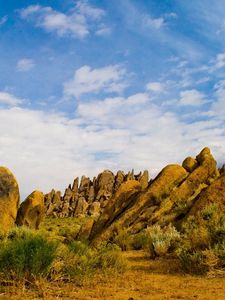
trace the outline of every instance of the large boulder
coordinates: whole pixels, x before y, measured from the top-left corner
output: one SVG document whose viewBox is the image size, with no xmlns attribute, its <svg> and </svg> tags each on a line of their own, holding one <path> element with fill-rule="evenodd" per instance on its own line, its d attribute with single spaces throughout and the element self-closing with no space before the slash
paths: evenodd
<svg viewBox="0 0 225 300">
<path fill-rule="evenodd" d="M 4 167 L 0 167 L 0 230 L 4 231 L 9 229 L 15 222 L 19 205 L 20 199 L 19 189 L 18 184 L 16 179 L 9 169 L 8 169 Z"/>
<path fill-rule="evenodd" d="M 188 172 L 192 172 L 198 167 L 198 163 L 197 160 L 191 157 L 187 157 L 183 162 L 182 165 Z"/>
<path fill-rule="evenodd" d="M 23 226 L 24 225 L 30 227 L 28 228 L 38 229 L 39 225 L 43 218 L 45 213 L 44 199 L 44 195 L 42 192 L 38 191 L 34 191 L 26 198 L 24 202 L 22 202 L 19 208 L 16 220 L 16 224 L 19 226 Z"/>
<path fill-rule="evenodd" d="M 112 196 L 114 191 L 114 186 L 115 178 L 113 173 L 109 170 L 106 170 L 104 171 L 98 175 L 96 182 L 96 189 L 97 193 L 96 198 L 97 201 L 104 202 L 105 200 L 109 200 Z"/>
<path fill-rule="evenodd" d="M 199 197 L 196 200 L 188 215 L 192 215 L 196 216 L 204 209 L 208 206 L 212 204 L 214 204 L 218 206 L 220 210 L 224 212 L 225 214 L 225 174 L 223 174 L 217 179 L 208 187 L 200 193 Z"/>
<path fill-rule="evenodd" d="M 50 215 L 57 216 L 59 212 L 59 209 L 62 204 L 61 192 L 59 191 L 55 191 L 53 188 L 52 191 L 49 193 L 44 195 L 45 208 L 45 212 L 46 216 L 52 216 Z"/>
<path fill-rule="evenodd" d="M 195 168 L 193 172 L 189 174 L 187 178 L 175 189 L 168 196 L 161 204 L 159 209 L 151 216 L 150 220 L 150 224 L 157 223 L 163 226 L 169 223 L 179 221 L 184 217 L 193 205 L 201 191 L 205 189 L 209 185 L 218 177 L 219 173 L 216 164 L 216 162 L 208 148 L 204 148 L 196 158 L 199 164 L 198 168 Z"/>
<path fill-rule="evenodd" d="M 101 210 L 100 206 L 100 202 L 96 201 L 92 203 L 91 203 L 88 208 L 88 213 L 90 216 L 97 217 L 100 215 L 100 208 Z"/>
<path fill-rule="evenodd" d="M 77 201 L 77 204 L 74 212 L 74 216 L 78 216 L 77 217 L 85 215 L 87 213 L 88 205 L 88 204 L 84 197 L 80 196 Z"/>
</svg>

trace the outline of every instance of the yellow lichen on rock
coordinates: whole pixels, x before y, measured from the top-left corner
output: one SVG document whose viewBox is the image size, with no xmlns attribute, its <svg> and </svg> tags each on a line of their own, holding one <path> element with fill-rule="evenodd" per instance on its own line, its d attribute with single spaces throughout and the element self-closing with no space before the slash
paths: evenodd
<svg viewBox="0 0 225 300">
<path fill-rule="evenodd" d="M 182 165 L 188 172 L 192 172 L 198 167 L 198 163 L 197 160 L 191 157 L 187 157 L 183 162 Z"/>
<path fill-rule="evenodd" d="M 5 231 L 7 231 L 15 222 L 18 209 L 20 200 L 20 197 L 18 184 L 16 179 L 9 169 L 5 167 L 0 167 L 0 230 Z"/>
<path fill-rule="evenodd" d="M 126 209 L 131 202 L 132 200 L 132 196 L 141 191 L 142 189 L 141 185 L 138 181 L 134 180 L 129 180 L 121 184 L 115 195 L 111 200 L 110 198 L 110 203 L 106 206 L 99 218 L 95 223 L 91 232 L 90 237 L 92 240 L 96 235 L 100 234 L 103 229 L 108 227 L 124 209 Z"/>
<path fill-rule="evenodd" d="M 44 216 L 45 211 L 44 200 L 44 195 L 42 192 L 38 191 L 34 191 L 26 198 L 24 202 L 22 202 L 19 208 L 16 221 L 16 224 L 20 226 L 24 225 L 29 227 L 32 228 L 38 229 L 39 225 L 42 220 Z"/>
</svg>

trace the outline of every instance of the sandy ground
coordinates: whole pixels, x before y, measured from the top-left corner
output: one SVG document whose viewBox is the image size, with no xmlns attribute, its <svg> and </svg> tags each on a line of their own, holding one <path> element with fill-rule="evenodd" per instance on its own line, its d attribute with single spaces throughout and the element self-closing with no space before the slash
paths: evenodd
<svg viewBox="0 0 225 300">
<path fill-rule="evenodd" d="M 29 291 L 17 288 L 1 288 L 0 299 L 16 299 L 20 300 L 25 299 L 40 299 L 40 297 L 46 299 L 78 299 L 89 300 L 100 299 L 104 300 L 108 299 L 115 300 L 145 300 L 183 299 L 187 300 L 192 299 L 196 299 L 225 300 L 225 278 L 205 278 L 185 275 L 180 272 L 179 263 L 175 260 L 159 260 L 151 261 L 143 251 L 128 251 L 123 254 L 127 258 L 129 265 L 129 269 L 125 274 L 117 276 L 108 276 L 98 275 L 93 278 L 80 287 L 72 283 L 40 283 L 39 292 L 30 290 Z"/>
</svg>

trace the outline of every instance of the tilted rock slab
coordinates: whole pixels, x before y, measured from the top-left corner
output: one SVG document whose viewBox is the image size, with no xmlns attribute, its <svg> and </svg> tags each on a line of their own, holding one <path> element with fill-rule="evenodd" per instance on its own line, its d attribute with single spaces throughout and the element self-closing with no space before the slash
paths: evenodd
<svg viewBox="0 0 225 300">
<path fill-rule="evenodd" d="M 96 244 L 102 241 L 111 239 L 114 235 L 118 228 L 127 228 L 132 226 L 136 221 L 142 212 L 148 208 L 155 205 L 161 201 L 161 198 L 168 196 L 173 189 L 188 176 L 188 172 L 182 167 L 178 165 L 170 165 L 165 167 L 156 178 L 150 185 L 147 190 L 142 192 L 140 182 L 138 188 L 134 185 L 130 190 L 130 195 L 126 193 L 126 189 L 124 189 L 124 197 L 126 194 L 126 202 L 130 204 L 123 210 L 120 209 L 120 214 L 118 214 L 116 220 L 112 218 L 113 210 L 108 208 L 105 209 L 99 219 L 93 227 L 90 237 L 92 244 Z M 112 199 L 114 203 L 114 207 L 119 208 L 121 204 L 121 197 L 116 197 Z"/>
</svg>

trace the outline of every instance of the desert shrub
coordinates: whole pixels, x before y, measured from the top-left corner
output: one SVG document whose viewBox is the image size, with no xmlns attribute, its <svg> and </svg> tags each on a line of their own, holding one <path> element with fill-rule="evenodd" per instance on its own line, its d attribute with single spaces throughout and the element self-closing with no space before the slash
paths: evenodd
<svg viewBox="0 0 225 300">
<path fill-rule="evenodd" d="M 207 270 L 207 266 L 206 266 L 203 253 L 199 250 L 195 250 L 188 248 L 183 247 L 179 247 L 176 252 L 180 260 L 182 268 L 185 272 L 195 274 L 204 274 Z"/>
<path fill-rule="evenodd" d="M 117 230 L 117 234 L 114 238 L 113 242 L 117 245 L 123 250 L 121 251 L 126 251 L 131 249 L 132 247 L 132 239 L 131 235 L 128 231 L 128 229 L 124 228 L 126 229 L 121 229 Z"/>
<path fill-rule="evenodd" d="M 85 248 L 85 252 L 82 254 L 79 247 L 79 251 L 75 251 L 68 261 L 64 269 L 65 274 L 71 280 L 75 279 L 78 283 L 84 280 L 99 271 L 106 273 L 121 273 L 125 271 L 126 267 L 126 263 L 122 255 L 121 250 L 117 245 L 103 243 L 96 248 Z"/>
<path fill-rule="evenodd" d="M 21 229 L 17 229 L 10 233 L 9 233 L 8 237 L 1 243 L 0 258 L 0 272 L 3 278 L 12 279 L 23 279 L 31 281 L 34 278 L 40 276 L 47 276 L 50 267 L 55 257 L 57 245 L 55 242 L 49 241 L 46 238 L 32 232 L 32 231 Z"/>
<path fill-rule="evenodd" d="M 89 244 L 84 242 L 78 241 L 73 241 L 69 243 L 68 242 L 68 246 L 69 250 L 76 254 L 80 256 L 86 254 L 89 248 L 88 245 Z"/>
<path fill-rule="evenodd" d="M 146 232 L 146 230 L 142 230 L 141 232 L 134 234 L 129 233 L 128 229 L 120 229 L 117 234 L 114 238 L 113 243 L 114 243 L 120 247 L 122 251 L 133 250 L 147 249 L 148 245 L 149 238 Z"/>
<path fill-rule="evenodd" d="M 210 204 L 200 211 L 196 219 L 192 217 L 189 218 L 182 227 L 183 237 L 176 252 L 179 259 L 184 270 L 189 273 L 214 275 L 225 274 L 225 218 L 223 213 L 216 204 Z"/>
<path fill-rule="evenodd" d="M 142 231 L 136 234 L 132 235 L 130 246 L 131 246 L 131 249 L 138 250 L 143 249 L 145 249 L 143 250 L 148 249 L 149 239 L 149 238 L 145 230 Z"/>
<path fill-rule="evenodd" d="M 163 228 L 162 229 L 159 225 L 155 225 L 147 228 L 146 233 L 148 237 L 148 249 L 152 258 L 156 256 L 164 256 L 170 252 L 174 248 L 176 243 L 180 238 L 180 234 L 171 224 L 167 226 Z"/>
</svg>

